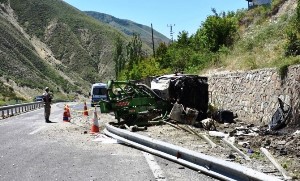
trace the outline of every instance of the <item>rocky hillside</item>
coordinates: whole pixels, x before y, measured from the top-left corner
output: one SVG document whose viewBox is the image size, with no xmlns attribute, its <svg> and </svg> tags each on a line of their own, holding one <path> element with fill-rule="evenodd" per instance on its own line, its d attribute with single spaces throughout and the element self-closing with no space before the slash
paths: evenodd
<svg viewBox="0 0 300 181">
<path fill-rule="evenodd" d="M 117 18 L 113 16 L 102 13 L 90 11 L 86 11 L 85 13 L 104 23 L 108 24 L 117 29 L 130 36 L 134 33 L 136 33 L 140 34 L 142 41 L 146 43 L 148 46 L 152 47 L 152 34 L 151 27 L 139 24 L 129 20 L 121 19 Z M 171 40 L 167 38 L 167 37 L 160 33 L 154 30 L 153 33 L 155 47 L 158 47 L 159 43 L 163 42 L 167 43 Z"/>
<path fill-rule="evenodd" d="M 48 85 L 58 98 L 73 98 L 78 94 L 87 94 L 90 87 L 91 83 L 110 80 L 114 78 L 114 63 L 112 60 L 115 40 L 118 36 L 126 42 L 130 41 L 130 37 L 106 24 L 100 22 L 64 2 L 60 0 L 0 0 L 0 75 L 1 87 L 6 90 L 10 90 L 15 93 L 16 97 L 30 100 L 35 96 L 41 93 L 43 88 Z M 12 98 L 0 93 L 0 101 L 4 102 Z M 152 50 L 146 44 L 145 49 Z"/>
<path fill-rule="evenodd" d="M 242 11 L 238 13 L 240 17 L 239 28 L 239 35 L 238 39 L 232 48 L 228 52 L 223 54 L 220 58 L 222 67 L 227 70 L 247 70 L 271 67 L 279 67 L 292 64 L 299 63 L 299 56 L 292 57 L 286 57 L 285 53 L 288 40 L 288 32 L 292 30 L 293 25 L 292 24 L 295 18 L 297 4 L 297 0 L 277 0 L 272 2 L 272 6 L 270 7 L 259 6 L 250 10 L 244 12 Z"/>
</svg>

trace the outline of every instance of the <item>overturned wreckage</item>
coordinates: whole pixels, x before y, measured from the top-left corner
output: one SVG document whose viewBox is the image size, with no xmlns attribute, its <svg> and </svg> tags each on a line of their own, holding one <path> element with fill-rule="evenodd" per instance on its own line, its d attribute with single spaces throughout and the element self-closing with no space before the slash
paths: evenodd
<svg viewBox="0 0 300 181">
<path fill-rule="evenodd" d="M 141 125 L 150 120 L 160 117 L 163 119 L 167 117 L 176 105 L 180 105 L 184 111 L 185 115 L 183 115 L 185 120 L 194 120 L 196 119 L 201 120 L 207 118 L 208 100 L 208 89 L 207 78 L 194 75 L 175 74 L 173 75 L 169 75 L 156 78 L 151 83 L 151 88 L 144 84 L 136 83 L 132 81 L 114 81 L 112 80 L 108 82 L 107 95 L 108 101 L 104 101 L 100 102 L 100 107 L 102 112 L 106 112 L 113 111 L 118 122 L 119 125 L 122 119 L 126 125 Z"/>
<path fill-rule="evenodd" d="M 154 91 L 164 99 L 170 101 L 175 106 L 179 106 L 176 104 L 181 104 L 185 113 L 193 112 L 190 110 L 194 108 L 197 112 L 197 120 L 201 120 L 207 118 L 208 102 L 208 88 L 207 77 L 197 76 L 199 75 L 175 74 L 167 75 L 158 77 L 152 80 L 151 85 L 151 89 Z"/>
</svg>

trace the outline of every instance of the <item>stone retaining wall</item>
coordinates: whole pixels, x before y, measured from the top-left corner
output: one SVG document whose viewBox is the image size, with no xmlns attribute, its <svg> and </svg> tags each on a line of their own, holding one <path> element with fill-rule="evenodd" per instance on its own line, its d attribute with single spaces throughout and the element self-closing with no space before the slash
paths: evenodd
<svg viewBox="0 0 300 181">
<path fill-rule="evenodd" d="M 247 123 L 266 124 L 270 121 L 274 113 L 279 106 L 278 101 L 278 97 L 288 104 L 292 106 L 292 117 L 290 125 L 294 125 L 295 124 L 300 125 L 300 65 L 289 67 L 286 77 L 282 80 L 278 74 L 276 69 L 263 69 L 244 72 L 235 72 L 223 74 L 217 74 L 209 76 L 208 79 L 210 95 L 210 102 L 218 108 L 223 109 L 230 110 L 237 114 L 239 119 Z"/>
</svg>

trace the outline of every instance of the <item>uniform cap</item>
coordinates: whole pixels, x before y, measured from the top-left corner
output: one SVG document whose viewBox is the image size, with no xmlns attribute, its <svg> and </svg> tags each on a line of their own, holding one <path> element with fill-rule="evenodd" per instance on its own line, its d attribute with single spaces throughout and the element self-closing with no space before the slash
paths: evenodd
<svg viewBox="0 0 300 181">
<path fill-rule="evenodd" d="M 46 86 L 45 91 L 49 90 L 49 87 L 47 87 Z"/>
</svg>

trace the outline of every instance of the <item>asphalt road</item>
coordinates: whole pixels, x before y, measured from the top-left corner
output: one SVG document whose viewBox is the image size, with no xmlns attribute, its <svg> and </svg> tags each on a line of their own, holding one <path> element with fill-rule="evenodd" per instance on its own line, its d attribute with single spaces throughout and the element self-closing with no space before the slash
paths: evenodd
<svg viewBox="0 0 300 181">
<path fill-rule="evenodd" d="M 157 157 L 123 144 L 118 144 L 114 139 L 113 143 L 106 144 L 98 142 L 90 135 L 77 131 L 81 130 L 72 124 L 62 122 L 63 108 L 63 104 L 54 104 L 52 108 L 50 119 L 53 123 L 48 124 L 44 122 L 43 113 L 43 109 L 37 110 L 1 120 L 0 121 L 0 180 L 45 180 L 104 180 L 109 181 L 113 180 L 120 181 L 143 181 L 158 180 L 162 181 L 167 180 L 181 181 L 192 180 L 217 180 L 208 176 L 200 174 L 196 171 L 190 169 L 162 158 Z M 83 109 L 81 104 L 77 109 Z"/>
</svg>

